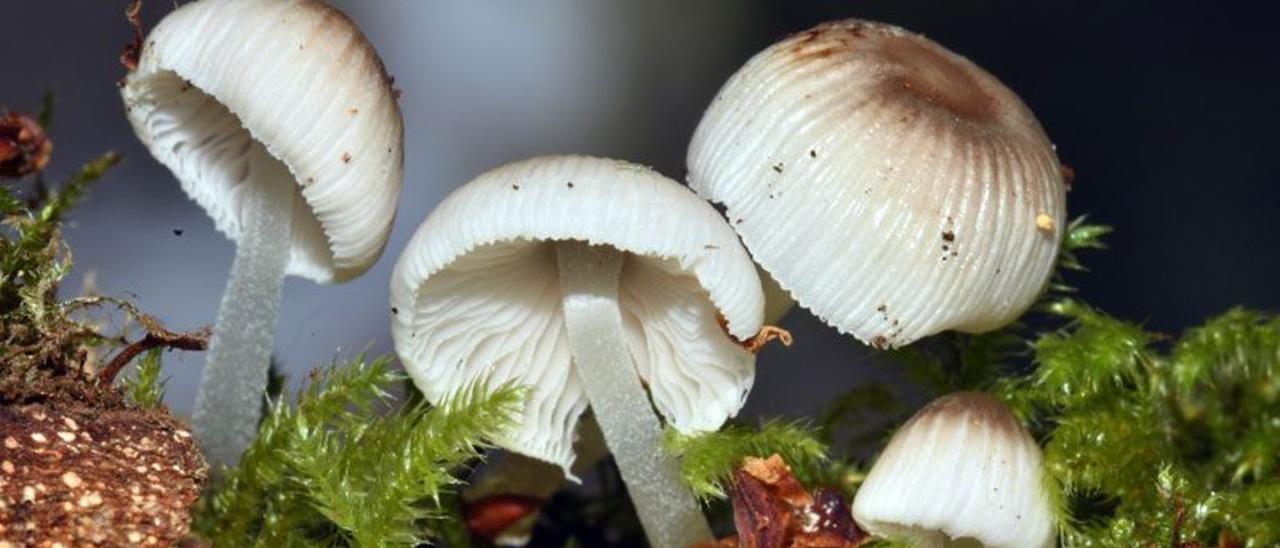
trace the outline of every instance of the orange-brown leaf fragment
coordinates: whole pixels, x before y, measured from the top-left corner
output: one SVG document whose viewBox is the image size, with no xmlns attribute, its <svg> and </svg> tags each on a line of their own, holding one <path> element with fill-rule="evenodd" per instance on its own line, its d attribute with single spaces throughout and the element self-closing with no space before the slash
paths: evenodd
<svg viewBox="0 0 1280 548">
<path fill-rule="evenodd" d="M 792 473 L 790 468 L 777 453 L 765 459 L 750 457 L 744 460 L 742 470 L 755 477 L 771 487 L 774 494 L 791 506 L 796 507 L 807 506 L 813 504 L 813 499 Z"/>
<path fill-rule="evenodd" d="M 717 324 L 727 337 L 752 354 L 758 354 L 768 342 L 776 340 L 788 347 L 792 345 L 793 338 L 790 332 L 777 326 L 765 325 L 754 335 L 746 340 L 739 340 L 729 333 L 727 321 L 722 314 L 717 313 L 716 318 Z"/>
</svg>

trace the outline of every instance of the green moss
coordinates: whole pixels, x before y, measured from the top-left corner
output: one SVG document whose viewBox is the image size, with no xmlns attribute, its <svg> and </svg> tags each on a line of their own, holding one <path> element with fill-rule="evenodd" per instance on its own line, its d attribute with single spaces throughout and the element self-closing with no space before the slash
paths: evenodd
<svg viewBox="0 0 1280 548">
<path fill-rule="evenodd" d="M 68 212 L 84 195 L 88 188 L 120 162 L 121 156 L 107 152 L 79 168 L 66 180 L 48 189 L 40 172 L 20 179 L 4 180 L 0 190 L 0 400 L 10 404 L 33 400 L 66 399 L 107 404 L 115 398 L 113 394 L 97 390 L 87 382 L 86 359 L 91 348 L 120 345 L 119 337 L 105 336 L 80 313 L 107 301 L 59 298 L 57 288 L 71 268 L 71 255 L 60 235 L 62 224 Z M 44 109 L 37 118 L 46 128 L 52 117 L 52 95 L 45 97 Z M 15 188 L 26 188 L 26 198 L 19 196 Z"/>
<path fill-rule="evenodd" d="M 138 360 L 136 368 L 132 375 L 124 380 L 121 385 L 121 389 L 128 403 L 136 407 L 144 409 L 154 409 L 162 407 L 165 383 L 160 377 L 162 368 L 161 357 L 161 349 L 157 348 L 147 352 Z"/>
<path fill-rule="evenodd" d="M 718 431 L 694 435 L 685 435 L 670 429 L 666 432 L 665 449 L 680 462 L 682 477 L 697 496 L 705 501 L 725 498 L 734 470 L 740 466 L 746 457 L 767 457 L 776 453 L 783 457 L 800 481 L 810 483 L 825 475 L 826 446 L 818 438 L 817 432 L 799 423 L 771 421 L 758 428 L 730 425 Z"/>
<path fill-rule="evenodd" d="M 391 369 L 389 357 L 370 361 L 359 358 L 315 373 L 294 407 L 277 401 L 238 466 L 224 472 L 222 479 L 200 506 L 196 516 L 196 531 L 219 546 L 297 546 L 318 544 L 348 546 L 411 546 L 453 530 L 459 517 L 451 495 L 459 482 L 455 474 L 509 426 L 521 399 L 521 391 L 504 386 L 494 391 L 479 383 L 436 408 L 420 402 L 396 408 L 388 390 L 402 382 L 402 376 Z"/>
<path fill-rule="evenodd" d="M 1045 432 L 1045 463 L 1064 496 L 1063 537 L 1067 546 L 1139 545 L 1171 538 L 1176 528 L 1182 541 L 1213 545 L 1220 536 L 1237 539 L 1249 546 L 1269 546 L 1280 542 L 1280 505 L 1275 505 L 1280 477 L 1275 463 L 1280 452 L 1280 320 L 1271 315 L 1236 309 L 1187 331 L 1177 342 L 1068 299 L 1050 308 L 1068 323 L 1034 342 L 1036 369 L 1028 375 L 1001 383 L 1002 396 Z"/>
</svg>

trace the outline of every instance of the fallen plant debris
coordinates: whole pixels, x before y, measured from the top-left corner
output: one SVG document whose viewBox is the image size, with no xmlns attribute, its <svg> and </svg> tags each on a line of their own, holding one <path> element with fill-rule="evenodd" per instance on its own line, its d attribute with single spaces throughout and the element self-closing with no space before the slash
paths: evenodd
<svg viewBox="0 0 1280 548">
<path fill-rule="evenodd" d="M 44 130 L 36 120 L 15 112 L 6 112 L 0 108 L 0 178 L 21 178 L 44 169 L 50 160 L 53 146 Z"/>
<path fill-rule="evenodd" d="M 502 532 L 518 522 L 535 513 L 547 501 L 541 498 L 526 495 L 512 494 L 498 494 L 479 499 L 463 505 L 463 516 L 469 531 L 474 537 L 490 540 L 497 539 Z"/>
<path fill-rule="evenodd" d="M 735 471 L 731 497 L 734 511 L 734 524 L 738 534 L 702 546 L 708 548 L 855 548 L 869 542 L 869 535 L 860 529 L 853 520 L 847 499 L 833 489 L 819 487 L 811 493 L 803 487 L 780 456 L 775 454 L 766 459 L 750 457 Z"/>
<path fill-rule="evenodd" d="M 119 59 L 128 72 L 132 72 L 137 68 L 143 47 L 145 33 L 142 26 L 140 14 L 142 7 L 142 0 L 131 0 L 124 13 L 127 21 L 133 32 L 132 38 L 122 49 Z"/>
<path fill-rule="evenodd" d="M 770 342 L 776 340 L 786 347 L 790 347 L 794 342 L 792 334 L 787 330 L 777 326 L 769 325 L 763 325 L 756 334 L 745 340 L 739 340 L 728 331 L 728 322 L 722 314 L 717 313 L 716 321 L 722 332 L 744 349 L 753 354 L 757 354 Z"/>
<path fill-rule="evenodd" d="M 207 349 L 212 333 L 208 326 L 189 333 L 174 333 L 164 329 L 154 317 L 144 314 L 136 314 L 136 320 L 147 332 L 143 338 L 125 347 L 95 375 L 97 383 L 104 386 L 112 384 L 120 371 L 140 353 L 156 348 L 167 348 L 191 351 L 198 351 Z"/>
</svg>

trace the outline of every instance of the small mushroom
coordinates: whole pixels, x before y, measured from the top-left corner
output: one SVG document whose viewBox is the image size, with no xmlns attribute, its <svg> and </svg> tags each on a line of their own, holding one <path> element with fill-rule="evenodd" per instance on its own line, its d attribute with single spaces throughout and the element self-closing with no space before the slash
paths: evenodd
<svg viewBox="0 0 1280 548">
<path fill-rule="evenodd" d="M 200 0 L 173 11 L 147 36 L 138 66 L 126 78 L 122 93 L 133 129 L 155 158 L 171 170 L 189 196 L 208 212 L 218 230 L 236 242 L 236 257 L 221 305 L 194 411 L 193 426 L 212 463 L 233 464 L 255 434 L 273 341 L 283 278 L 290 274 L 322 283 L 345 281 L 361 274 L 380 257 L 391 227 L 402 176 L 402 120 L 387 75 L 375 51 L 351 20 L 319 0 Z"/>
<path fill-rule="evenodd" d="M 983 69 L 922 36 L 886 24 L 849 20 L 824 24 L 781 41 L 755 56 L 724 85 L 698 126 L 688 154 L 689 185 L 702 196 L 721 204 L 753 256 L 801 305 L 841 331 L 880 347 L 896 347 L 947 329 L 981 333 L 1012 321 L 1031 305 L 1050 277 L 1065 218 L 1065 189 L 1055 150 L 1033 115 L 1016 95 Z"/>
<path fill-rule="evenodd" d="M 721 330 L 717 315 L 724 317 L 729 335 L 747 341 L 761 328 L 764 299 L 753 262 L 715 209 L 678 184 L 646 168 L 614 160 L 567 156 L 536 158 L 500 167 L 476 178 L 447 197 L 419 228 L 395 267 L 391 289 L 394 345 L 412 379 L 430 401 L 439 401 L 477 382 L 515 383 L 530 389 L 517 429 L 499 443 L 506 449 L 561 466 L 570 475 L 575 427 L 589 402 L 653 546 L 684 546 L 710 538 L 706 522 L 672 461 L 662 456 L 660 422 L 653 407 L 678 431 L 713 431 L 742 407 L 754 377 L 754 356 Z"/>
<path fill-rule="evenodd" d="M 964 392 L 943 396 L 923 408 L 899 430 L 877 460 L 856 495 L 853 506 L 854 519 L 864 529 L 879 537 L 909 537 L 923 546 L 971 546 L 966 540 L 997 548 L 1032 548 L 1053 546 L 1054 536 L 1053 516 L 1045 486 L 1041 450 L 1008 408 L 984 393 Z"/>
</svg>

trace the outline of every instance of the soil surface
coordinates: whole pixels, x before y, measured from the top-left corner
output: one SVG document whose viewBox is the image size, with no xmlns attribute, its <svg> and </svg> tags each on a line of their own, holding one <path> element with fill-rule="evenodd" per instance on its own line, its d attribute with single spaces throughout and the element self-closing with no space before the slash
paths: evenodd
<svg viewBox="0 0 1280 548">
<path fill-rule="evenodd" d="M 190 523 L 189 508 L 196 501 L 208 470 L 188 429 L 165 410 L 136 410 L 113 405 L 86 405 L 52 397 L 49 403 L 0 406 L 0 548 L 27 546 L 175 546 L 188 532 Z"/>
</svg>

